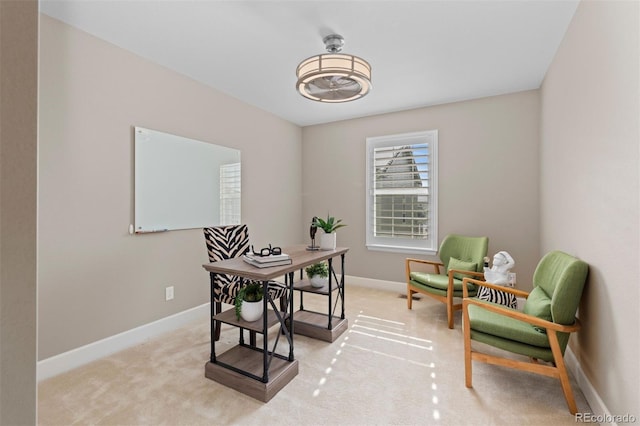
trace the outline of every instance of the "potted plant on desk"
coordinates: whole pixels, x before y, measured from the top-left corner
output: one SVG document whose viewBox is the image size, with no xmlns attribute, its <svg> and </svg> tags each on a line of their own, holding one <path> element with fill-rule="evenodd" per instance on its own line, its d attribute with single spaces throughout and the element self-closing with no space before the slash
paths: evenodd
<svg viewBox="0 0 640 426">
<path fill-rule="evenodd" d="M 263 289 L 262 284 L 255 282 L 251 282 L 242 286 L 235 297 L 235 311 L 237 319 L 241 318 L 249 323 L 257 320 L 263 315 L 263 304 L 262 300 L 263 296 Z"/>
<path fill-rule="evenodd" d="M 312 287 L 320 288 L 326 285 L 328 281 L 329 272 L 327 262 L 321 262 L 309 266 L 305 268 L 305 271 Z"/>
<path fill-rule="evenodd" d="M 346 226 L 346 224 L 341 224 L 342 220 L 340 219 L 336 220 L 335 218 L 328 215 L 326 220 L 316 217 L 314 219 L 314 223 L 316 227 L 321 229 L 325 232 L 320 235 L 320 250 L 335 250 L 336 246 L 336 230 L 342 227 Z"/>
</svg>

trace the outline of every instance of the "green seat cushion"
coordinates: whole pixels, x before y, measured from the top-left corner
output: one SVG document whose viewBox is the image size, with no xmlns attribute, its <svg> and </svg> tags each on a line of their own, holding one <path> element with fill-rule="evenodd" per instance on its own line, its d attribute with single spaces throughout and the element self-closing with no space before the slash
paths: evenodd
<svg viewBox="0 0 640 426">
<path fill-rule="evenodd" d="M 485 334 L 512 341 L 543 348 L 550 348 L 549 340 L 546 334 L 538 332 L 531 324 L 502 315 L 488 310 L 476 305 L 468 305 L 469 321 L 471 329 Z M 491 304 L 490 302 L 482 302 L 484 303 Z"/>
<path fill-rule="evenodd" d="M 545 361 L 553 361 L 554 357 L 550 348 L 545 348 L 534 346 L 488 334 L 472 330 L 470 334 L 472 340 L 481 342 L 491 346 L 511 352 Z"/>
<path fill-rule="evenodd" d="M 432 289 L 440 291 L 444 296 L 448 288 L 448 276 L 446 275 L 424 273 L 422 272 L 411 272 L 410 277 L 411 282 L 415 285 L 417 284 L 422 288 Z M 462 286 L 462 280 L 457 279 L 453 279 L 454 296 L 459 297 L 463 297 Z M 475 296 L 477 291 L 476 286 L 472 284 L 468 284 L 467 286 L 470 296 Z M 435 292 L 433 293 L 440 294 Z"/>
<path fill-rule="evenodd" d="M 529 294 L 525 303 L 523 310 L 524 313 L 528 315 L 534 316 L 547 321 L 552 321 L 551 304 L 551 300 L 541 287 L 535 287 Z M 534 329 L 541 333 L 547 333 L 544 328 L 534 326 Z"/>
<path fill-rule="evenodd" d="M 464 261 L 454 257 L 450 257 L 449 262 L 447 268 L 447 274 L 451 270 L 460 270 L 476 272 L 478 264 L 475 262 L 468 261 Z M 457 272 L 453 274 L 455 279 L 461 280 L 467 277 L 471 278 L 475 278 L 475 276 Z"/>
</svg>

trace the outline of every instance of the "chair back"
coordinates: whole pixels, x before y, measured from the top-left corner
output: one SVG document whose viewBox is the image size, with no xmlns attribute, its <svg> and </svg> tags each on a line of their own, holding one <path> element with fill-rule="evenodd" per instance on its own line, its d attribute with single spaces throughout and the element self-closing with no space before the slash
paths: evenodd
<svg viewBox="0 0 640 426">
<path fill-rule="evenodd" d="M 233 225 L 204 228 L 204 234 L 209 258 L 210 262 L 214 262 L 238 257 L 249 251 L 249 239 L 248 228 L 246 224 L 240 225 Z"/>
<path fill-rule="evenodd" d="M 450 258 L 453 257 L 463 261 L 476 263 L 476 272 L 483 272 L 483 260 L 487 253 L 488 247 L 488 237 L 469 237 L 460 235 L 450 234 L 444 238 L 440 246 L 439 253 L 439 257 L 447 270 Z"/>
<path fill-rule="evenodd" d="M 539 286 L 551 300 L 550 304 L 552 321 L 559 324 L 569 325 L 573 324 L 588 273 L 588 267 L 587 263 L 561 251 L 552 251 L 544 256 L 539 263 L 534 273 L 533 280 L 534 289 Z"/>
</svg>

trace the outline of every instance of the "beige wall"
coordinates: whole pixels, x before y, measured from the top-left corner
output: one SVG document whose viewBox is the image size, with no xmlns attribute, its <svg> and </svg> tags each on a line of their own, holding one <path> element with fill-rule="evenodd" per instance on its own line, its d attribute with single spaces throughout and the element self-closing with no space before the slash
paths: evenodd
<svg viewBox="0 0 640 426">
<path fill-rule="evenodd" d="M 36 310 L 36 238 L 37 150 L 37 65 L 38 43 L 38 5 L 36 1 L 0 1 L 0 250 L 0 425 L 32 425 L 36 423 L 36 339 L 37 333 Z"/>
<path fill-rule="evenodd" d="M 637 307 L 639 299 L 639 192 L 639 115 L 639 2 L 604 2 L 582 1 L 542 85 L 541 166 L 541 252 L 556 248 L 579 256 L 590 264 L 590 272 L 579 314 L 584 328 L 572 343 L 572 347 L 586 375 L 612 414 L 634 414 L 639 419 L 639 334 Z"/>
<path fill-rule="evenodd" d="M 531 91 L 304 128 L 304 130 L 42 15 L 41 37 L 39 248 L 39 360 L 208 301 L 207 278 L 199 265 L 207 260 L 200 230 L 131 237 L 126 230 L 133 217 L 132 126 L 139 125 L 238 148 L 243 154 L 243 213 L 256 243 L 291 243 L 306 237 L 310 217 L 331 212 L 350 225 L 338 231 L 339 244 L 351 247 L 346 272 L 351 275 L 402 282 L 404 254 L 373 252 L 365 249 L 365 137 L 434 129 L 440 130 L 440 239 L 450 232 L 490 236 L 490 254 L 506 248 L 516 258 L 519 287 L 529 290 L 531 276 L 541 254 L 559 248 L 584 258 L 592 267 L 580 314 L 585 328 L 571 344 L 587 376 L 612 413 L 638 412 L 638 345 L 640 334 L 632 303 L 638 300 L 639 245 L 638 42 L 638 2 L 582 2 L 540 91 Z M 164 303 L 164 286 L 176 285 L 176 300 Z M 28 339 L 32 331 L 28 322 L 18 328 Z M 0 192 L 4 216 L 6 191 Z M 2 307 L 7 286 L 2 278 Z M 1 225 L 0 238 L 4 243 L 6 227 Z M 288 167 L 269 167 L 272 162 Z M 3 155 L 6 137 L 2 134 Z"/>
<path fill-rule="evenodd" d="M 502 250 L 508 250 L 516 260 L 519 287 L 529 290 L 531 277 L 539 256 L 538 183 L 539 100 L 538 90 L 518 93 L 308 127 L 303 129 L 303 214 L 309 221 L 315 215 L 326 216 L 327 212 L 343 219 L 348 226 L 338 231 L 338 244 L 350 247 L 346 271 L 350 275 L 400 282 L 404 282 L 404 261 L 406 254 L 370 251 L 365 246 L 366 161 L 365 146 L 367 137 L 436 129 L 439 133 L 439 241 L 448 233 L 489 236 L 489 254 Z"/>
<path fill-rule="evenodd" d="M 39 223 L 39 288 L 39 359 L 43 359 L 208 302 L 208 276 L 200 266 L 208 261 L 201 229 L 132 236 L 127 233 L 133 218 L 133 126 L 140 126 L 240 149 L 242 153 L 243 185 L 242 205 L 243 219 L 249 226 L 252 241 L 257 245 L 295 243 L 301 240 L 301 131 L 299 127 L 202 85 L 43 15 L 41 19 L 40 52 Z M 175 300 L 164 302 L 165 286 L 175 286 Z"/>
</svg>

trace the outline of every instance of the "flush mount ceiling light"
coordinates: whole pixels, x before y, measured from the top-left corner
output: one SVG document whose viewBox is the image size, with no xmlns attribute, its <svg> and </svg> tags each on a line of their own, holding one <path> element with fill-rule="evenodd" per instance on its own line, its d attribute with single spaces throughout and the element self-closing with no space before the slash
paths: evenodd
<svg viewBox="0 0 640 426">
<path fill-rule="evenodd" d="M 344 44 L 344 40 L 342 36 L 335 34 L 326 36 L 323 40 L 329 53 L 313 56 L 301 62 L 296 71 L 297 79 L 297 89 L 302 96 L 315 101 L 331 103 L 335 103 L 351 101 L 365 96 L 371 90 L 371 65 L 363 59 L 356 56 L 340 53 Z"/>
</svg>

